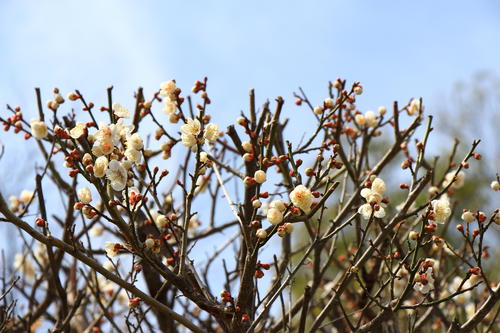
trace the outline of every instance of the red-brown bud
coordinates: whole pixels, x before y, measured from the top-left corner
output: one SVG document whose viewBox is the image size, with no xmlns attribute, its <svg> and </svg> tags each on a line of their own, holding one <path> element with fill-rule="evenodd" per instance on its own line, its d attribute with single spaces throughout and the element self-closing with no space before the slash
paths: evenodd
<svg viewBox="0 0 500 333">
<path fill-rule="evenodd" d="M 37 219 L 36 217 L 35 223 L 37 227 L 44 227 L 46 225 L 46 221 L 42 218 L 38 217 Z"/>
</svg>

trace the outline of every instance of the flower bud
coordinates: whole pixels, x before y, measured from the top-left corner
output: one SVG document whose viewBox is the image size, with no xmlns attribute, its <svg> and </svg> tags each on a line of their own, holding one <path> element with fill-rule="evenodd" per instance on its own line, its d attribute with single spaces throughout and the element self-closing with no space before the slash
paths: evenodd
<svg viewBox="0 0 500 333">
<path fill-rule="evenodd" d="M 469 223 L 473 222 L 475 219 L 475 214 L 468 210 L 465 210 L 461 216 L 461 219 L 466 222 Z"/>
<path fill-rule="evenodd" d="M 241 116 L 237 118 L 237 123 L 242 126 L 246 126 L 247 122 L 245 118 Z"/>
<path fill-rule="evenodd" d="M 263 277 L 264 276 L 264 272 L 262 270 L 258 269 L 255 272 L 255 277 L 259 279 Z M 243 315 L 242 317 L 242 321 L 247 321 L 248 319 L 243 320 Z"/>
<path fill-rule="evenodd" d="M 250 141 L 246 141 L 242 143 L 242 147 L 246 152 L 251 153 L 253 152 L 253 146 L 251 142 Z"/>
<path fill-rule="evenodd" d="M 264 239 L 267 238 L 268 235 L 266 230 L 261 228 L 256 231 L 256 237 L 260 239 Z"/>
<path fill-rule="evenodd" d="M 31 127 L 31 135 L 37 139 L 42 139 L 47 137 L 48 135 L 48 130 L 47 126 L 44 122 L 40 120 L 32 119 L 30 123 Z"/>
<path fill-rule="evenodd" d="M 267 177 L 266 172 L 262 170 L 257 170 L 254 175 L 255 180 L 258 184 L 262 184 L 266 181 Z"/>
<path fill-rule="evenodd" d="M 313 176 L 315 175 L 315 171 L 311 168 L 306 168 L 305 171 L 306 176 L 311 177 L 309 176 Z"/>
<path fill-rule="evenodd" d="M 155 246 L 155 242 L 154 239 L 150 238 L 147 238 L 144 243 L 147 248 L 151 249 Z"/>
<path fill-rule="evenodd" d="M 497 191 L 499 191 L 500 189 L 500 182 L 498 181 L 494 181 L 492 182 L 491 182 L 490 186 L 492 190 Z"/>
<path fill-rule="evenodd" d="M 401 163 L 401 167 L 403 170 L 408 168 L 410 166 L 410 162 L 407 160 L 406 160 Z"/>
<path fill-rule="evenodd" d="M 155 221 L 156 225 L 160 228 L 165 228 L 168 224 L 169 222 L 166 216 L 162 214 L 161 214 L 157 216 Z"/>
<path fill-rule="evenodd" d="M 140 301 L 140 298 L 138 297 L 134 298 L 129 299 L 129 303 L 128 304 L 129 308 L 135 308 L 139 305 Z"/>
<path fill-rule="evenodd" d="M 59 93 L 58 93 L 54 95 L 54 99 L 56 103 L 61 104 L 63 104 L 65 100 L 64 99 Z"/>
<path fill-rule="evenodd" d="M 335 103 L 333 99 L 331 98 L 326 98 L 324 101 L 324 107 L 330 109 L 332 109 L 334 107 Z"/>
<path fill-rule="evenodd" d="M 315 108 L 314 106 L 314 110 L 313 112 L 318 115 L 320 115 L 324 112 L 324 108 L 320 106 L 316 106 Z"/>
<path fill-rule="evenodd" d="M 357 95 L 361 95 L 363 92 L 363 90 L 362 86 L 358 85 L 354 88 L 354 93 Z"/>
<path fill-rule="evenodd" d="M 261 207 L 262 206 L 262 202 L 261 201 L 257 199 L 258 200 L 253 200 L 252 203 L 253 208 L 257 209 Z"/>
<path fill-rule="evenodd" d="M 84 188 L 79 189 L 77 193 L 78 195 L 79 200 L 85 204 L 89 204 L 92 200 L 92 197 L 91 192 L 88 187 L 84 187 Z"/>
<path fill-rule="evenodd" d="M 244 162 L 248 162 L 247 163 L 253 160 L 254 159 L 254 155 L 251 153 L 245 153 L 242 158 L 243 158 Z"/>
<path fill-rule="evenodd" d="M 256 183 L 255 179 L 251 177 L 245 177 L 245 180 L 244 178 L 243 182 L 246 187 L 250 187 L 255 185 Z"/>
<path fill-rule="evenodd" d="M 270 223 L 274 225 L 276 225 L 282 222 L 283 218 L 283 213 L 279 210 L 276 208 L 270 208 L 267 213 L 267 218 Z"/>
<path fill-rule="evenodd" d="M 74 101 L 78 99 L 79 97 L 79 96 L 76 92 L 72 92 L 68 94 L 67 97 L 70 101 Z"/>
<path fill-rule="evenodd" d="M 40 218 L 36 218 L 35 223 L 37 227 L 44 227 L 46 225 L 46 221 L 42 218 L 38 217 Z"/>
<path fill-rule="evenodd" d="M 438 248 L 442 248 L 444 245 L 444 239 L 440 237 L 436 236 L 432 236 L 432 240 L 434 243 Z"/>
<path fill-rule="evenodd" d="M 479 222 L 482 223 L 486 221 L 487 217 L 485 213 L 483 212 L 478 212 L 477 217 Z"/>
</svg>

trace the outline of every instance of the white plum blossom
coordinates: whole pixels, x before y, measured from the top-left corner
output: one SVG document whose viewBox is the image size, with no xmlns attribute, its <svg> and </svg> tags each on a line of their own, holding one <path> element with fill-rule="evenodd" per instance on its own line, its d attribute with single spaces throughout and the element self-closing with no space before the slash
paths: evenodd
<svg viewBox="0 0 500 333">
<path fill-rule="evenodd" d="M 9 209 L 14 212 L 15 212 L 19 209 L 20 201 L 18 197 L 14 196 L 10 196 L 9 199 Z"/>
<path fill-rule="evenodd" d="M 120 134 L 118 130 L 119 128 L 113 124 L 111 126 L 104 122 L 100 122 L 98 128 L 97 132 L 94 135 L 96 141 L 104 143 L 105 142 L 112 142 L 113 145 L 118 145 L 120 141 Z"/>
<path fill-rule="evenodd" d="M 185 124 L 181 126 L 181 133 L 184 134 L 189 135 L 193 135 L 197 136 L 200 132 L 201 128 L 201 125 L 198 119 L 193 119 L 189 117 L 188 117 Z"/>
<path fill-rule="evenodd" d="M 212 143 L 216 141 L 219 136 L 219 130 L 218 125 L 211 123 L 207 125 L 204 130 L 204 137 L 207 143 Z"/>
<path fill-rule="evenodd" d="M 361 126 L 359 127 L 364 127 L 366 124 L 366 120 L 365 116 L 361 114 L 357 114 L 354 119 L 357 125 Z"/>
<path fill-rule="evenodd" d="M 37 139 L 42 139 L 47 137 L 48 135 L 48 130 L 47 125 L 42 121 L 37 119 L 33 119 L 30 121 L 31 129 L 31 135 Z"/>
<path fill-rule="evenodd" d="M 205 163 L 209 162 L 208 153 L 207 153 L 203 151 L 201 152 L 200 153 L 200 162 Z"/>
<path fill-rule="evenodd" d="M 284 212 L 286 209 L 286 207 L 283 201 L 281 200 L 273 200 L 269 205 L 269 209 L 274 208 L 278 209 L 280 212 Z"/>
<path fill-rule="evenodd" d="M 113 104 L 113 112 L 117 117 L 124 118 L 130 118 L 130 114 L 128 110 L 119 103 L 117 102 Z"/>
<path fill-rule="evenodd" d="M 196 147 L 197 141 L 197 140 L 196 136 L 192 135 L 188 135 L 182 134 L 181 136 L 181 140 L 184 146 L 191 147 Z"/>
<path fill-rule="evenodd" d="M 455 176 L 455 171 L 453 171 L 446 174 L 445 179 L 443 182 L 443 186 L 445 187 L 452 183 L 451 188 L 456 189 L 461 188 L 464 184 L 465 176 L 465 172 L 461 171 Z M 455 180 L 453 180 L 454 178 L 455 177 Z"/>
<path fill-rule="evenodd" d="M 108 167 L 108 161 L 107 157 L 103 156 L 101 156 L 97 158 L 94 164 L 93 170 L 94 174 L 95 177 L 100 178 L 104 176 Z"/>
<path fill-rule="evenodd" d="M 374 191 L 380 194 L 381 195 L 385 194 L 386 189 L 386 185 L 384 181 L 380 178 L 376 178 L 372 181 L 372 185 L 371 187 L 372 191 Z"/>
<path fill-rule="evenodd" d="M 176 110 L 176 104 L 170 100 L 166 100 L 162 108 L 163 113 L 170 116 L 174 115 Z"/>
<path fill-rule="evenodd" d="M 368 203 L 361 205 L 358 209 L 358 213 L 363 216 L 364 219 L 366 220 L 370 219 L 371 215 L 372 215 L 373 209 L 372 205 L 369 203 Z M 374 214 L 373 215 L 377 218 L 383 218 L 387 215 L 386 214 L 384 207 L 385 205 L 381 203 L 378 210 L 375 210 Z"/>
<path fill-rule="evenodd" d="M 141 152 L 132 148 L 127 148 L 125 151 L 124 155 L 128 158 L 126 159 L 134 163 L 139 164 L 141 161 L 142 157 Z"/>
<path fill-rule="evenodd" d="M 138 133 L 134 133 L 134 134 L 127 136 L 127 139 L 126 144 L 127 148 L 131 148 L 135 150 L 140 150 L 144 148 L 143 140 L 139 134 Z"/>
<path fill-rule="evenodd" d="M 115 160 L 111 160 L 108 167 L 106 171 L 106 177 L 111 183 L 112 188 L 116 191 L 122 191 L 125 187 L 128 179 L 127 170 L 123 167 L 121 163 Z"/>
<path fill-rule="evenodd" d="M 447 220 L 450 217 L 451 213 L 450 203 L 447 195 L 443 195 L 439 200 L 433 200 L 431 203 L 434 214 L 434 221 L 441 224 L 444 224 Z"/>
<path fill-rule="evenodd" d="M 27 190 L 23 190 L 20 195 L 19 200 L 25 204 L 27 204 L 32 200 L 34 193 L 33 191 Z"/>
<path fill-rule="evenodd" d="M 194 120 L 188 117 L 185 124 L 181 126 L 180 130 L 182 134 L 181 137 L 182 142 L 185 146 L 189 147 L 193 147 L 197 142 L 197 137 L 199 134 L 201 130 L 201 125 L 198 119 L 194 119 Z"/>
<path fill-rule="evenodd" d="M 473 295 L 473 290 L 465 292 L 460 294 L 453 298 L 454 301 L 461 305 L 465 304 L 470 300 Z M 450 288 L 449 292 L 452 294 L 457 292 L 463 281 L 462 277 L 456 276 L 450 284 Z M 463 284 L 460 290 L 462 290 L 470 288 L 477 283 L 480 277 L 476 275 L 471 275 Z"/>
<path fill-rule="evenodd" d="M 376 114 L 372 111 L 367 111 L 364 116 L 365 116 L 366 124 L 369 127 L 375 127 L 378 123 L 376 118 Z"/>
<path fill-rule="evenodd" d="M 160 88 L 160 95 L 164 97 L 166 97 L 172 100 L 175 98 L 174 94 L 176 87 L 175 83 L 173 80 L 169 80 L 171 81 L 168 81 L 161 83 Z"/>
<path fill-rule="evenodd" d="M 123 121 L 123 119 L 119 119 L 115 124 L 110 125 L 111 129 L 118 135 L 112 139 L 116 139 L 115 144 L 116 145 L 119 143 L 120 139 L 125 139 L 131 134 L 134 129 L 134 125 L 126 125 Z"/>
<path fill-rule="evenodd" d="M 425 272 L 425 273 L 420 274 L 416 280 L 419 280 L 415 283 L 414 288 L 415 290 L 421 292 L 422 294 L 426 294 L 430 292 L 430 291 L 434 289 L 434 279 L 432 275 L 433 269 L 432 267 L 428 267 Z"/>
<path fill-rule="evenodd" d="M 85 204 L 89 204 L 92 200 L 92 195 L 90 189 L 87 187 L 82 187 L 84 188 L 80 188 L 77 193 L 78 195 L 79 200 Z"/>
<path fill-rule="evenodd" d="M 301 209 L 305 212 L 309 212 L 314 199 L 314 197 L 310 190 L 305 186 L 303 185 L 298 185 L 290 194 L 290 199 L 294 206 L 295 206 Z"/>
<path fill-rule="evenodd" d="M 107 256 L 111 258 L 116 256 L 121 248 L 122 246 L 122 245 L 118 243 L 106 241 L 105 244 L 104 250 L 105 250 Z"/>
<path fill-rule="evenodd" d="M 113 141 L 109 140 L 105 141 L 96 141 L 93 146 L 92 149 L 92 153 L 96 156 L 102 156 L 110 154 L 113 151 L 114 147 Z"/>
<path fill-rule="evenodd" d="M 363 188 L 360 193 L 362 197 L 366 199 L 367 203 L 362 205 L 358 209 L 358 213 L 363 216 L 364 219 L 368 220 L 371 216 L 375 205 L 378 205 L 373 214 L 376 218 L 382 218 L 386 216 L 385 205 L 382 201 L 384 195 L 386 191 L 386 185 L 384 181 L 380 178 L 374 177 L 372 181 L 371 188 Z"/>
<path fill-rule="evenodd" d="M 283 219 L 283 214 L 279 209 L 275 208 L 270 208 L 267 212 L 267 218 L 270 223 L 274 225 L 281 223 Z"/>
<path fill-rule="evenodd" d="M 99 130 L 91 136 L 95 141 L 92 149 L 92 153 L 96 156 L 100 156 L 107 155 L 113 152 L 114 147 L 119 146 L 121 139 L 127 138 L 131 133 L 134 127 L 133 125 L 128 125 L 124 124 L 122 119 L 120 119 L 114 124 L 109 125 L 104 122 L 99 123 Z"/>
<path fill-rule="evenodd" d="M 69 132 L 70 136 L 74 139 L 78 139 L 85 135 L 86 128 L 87 128 L 85 123 L 81 122 L 77 122 L 75 126 Z"/>
<path fill-rule="evenodd" d="M 372 185 L 371 188 L 365 188 L 361 190 L 361 196 L 366 199 L 368 203 L 380 203 L 382 200 L 386 190 L 386 186 L 384 181 L 380 178 L 376 178 L 372 181 Z"/>
<path fill-rule="evenodd" d="M 413 99 L 410 104 L 409 108 L 408 109 L 408 114 L 414 116 L 412 115 L 416 115 L 419 111 L 421 107 L 420 99 Z"/>
<path fill-rule="evenodd" d="M 364 115 L 358 114 L 355 117 L 355 122 L 361 127 L 375 127 L 378 123 L 376 118 L 376 114 L 372 111 L 367 111 Z"/>
</svg>

